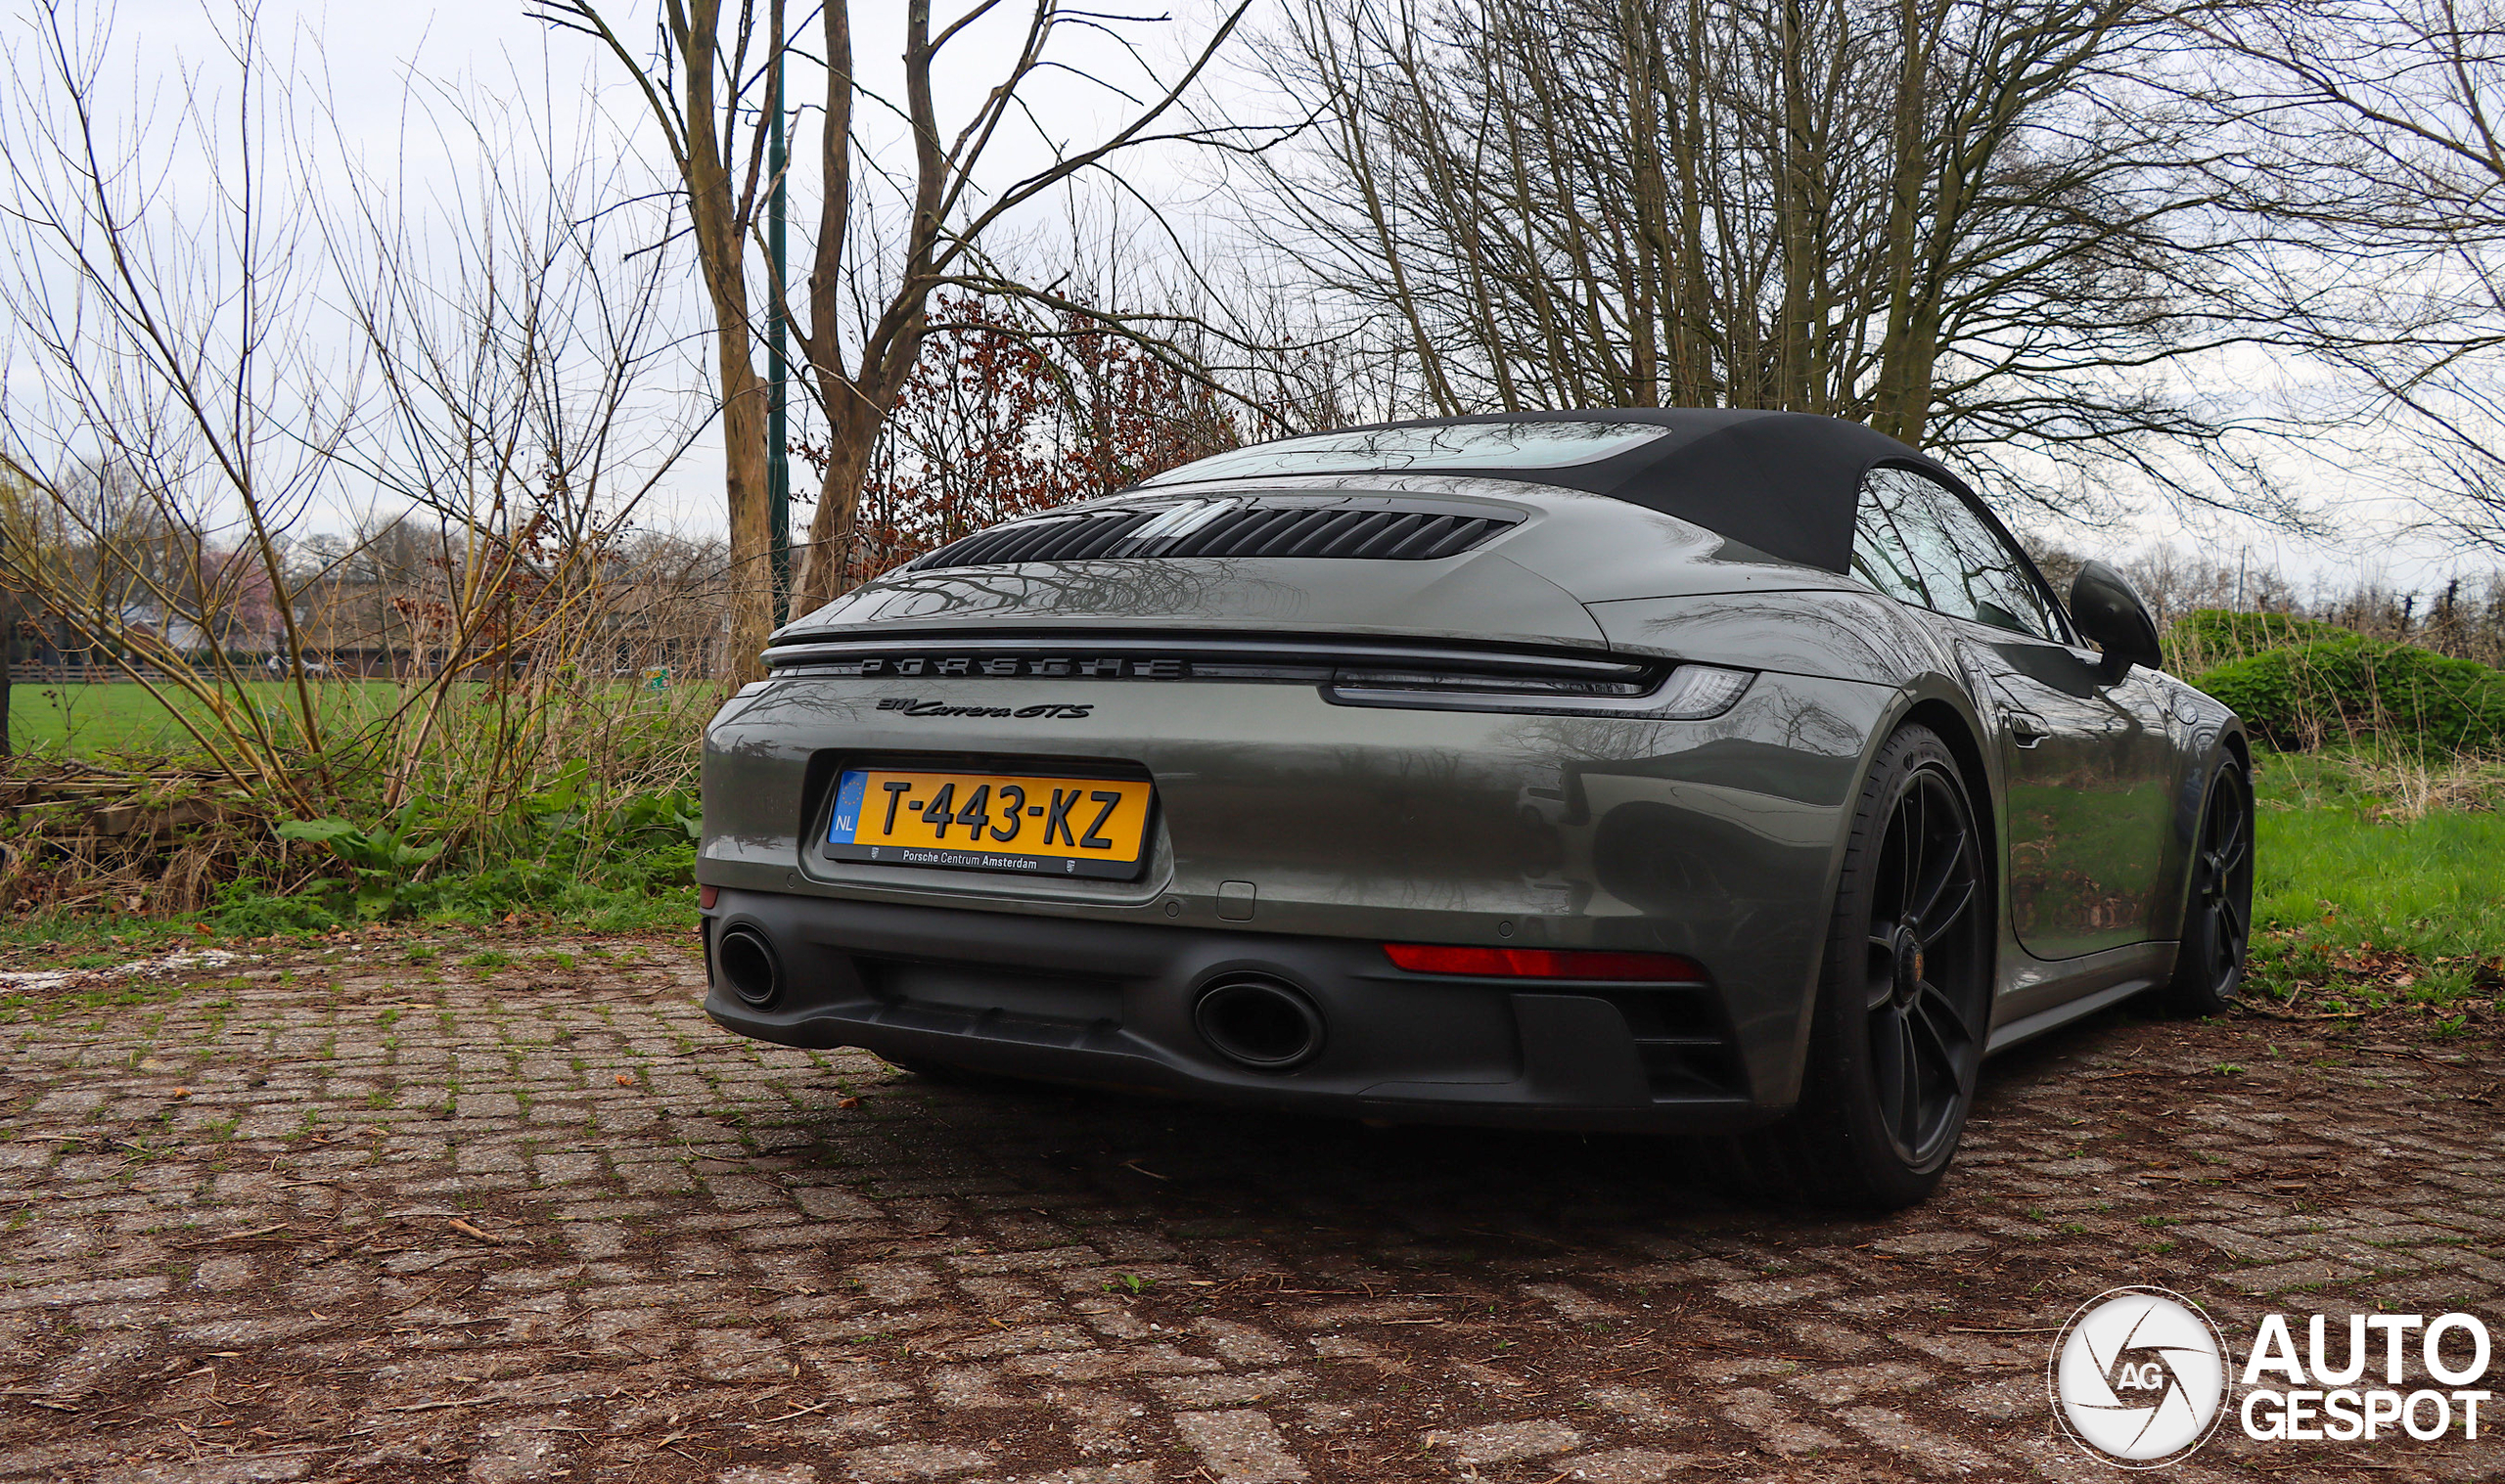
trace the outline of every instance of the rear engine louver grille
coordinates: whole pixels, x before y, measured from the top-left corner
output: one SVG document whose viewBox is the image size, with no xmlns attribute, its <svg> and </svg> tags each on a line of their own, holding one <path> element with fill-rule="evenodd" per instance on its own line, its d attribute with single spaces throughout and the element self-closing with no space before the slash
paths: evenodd
<svg viewBox="0 0 2505 1484">
<path fill-rule="evenodd" d="M 915 569 L 1032 562 L 1080 560 L 1104 556 L 1154 516 L 1155 512 L 1127 511 L 1017 522 L 978 533 L 942 548 L 913 563 Z"/>
<path fill-rule="evenodd" d="M 934 552 L 911 564 L 915 570 L 1001 563 L 1076 561 L 1097 558 L 1303 558 L 1423 561 L 1450 557 L 1471 550 L 1516 522 L 1508 517 L 1425 510 L 1252 505 L 1194 522 L 1179 535 L 1134 535 L 1165 512 L 1159 510 L 1119 510 L 1030 519 L 976 534 Z"/>
<path fill-rule="evenodd" d="M 1374 509 L 1290 509 L 1235 511 L 1179 539 L 1165 555 L 1196 556 L 1344 558 L 1389 560 L 1433 560 L 1465 552 L 1512 523 L 1495 517 Z"/>
</svg>

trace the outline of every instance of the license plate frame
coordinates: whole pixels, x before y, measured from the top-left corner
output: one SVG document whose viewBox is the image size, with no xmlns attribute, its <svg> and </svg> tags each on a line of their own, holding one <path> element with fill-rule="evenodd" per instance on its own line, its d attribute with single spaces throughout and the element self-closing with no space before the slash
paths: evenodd
<svg viewBox="0 0 2505 1484">
<path fill-rule="evenodd" d="M 929 869 L 976 870 L 1044 878 L 1136 880 L 1146 869 L 1156 803 L 1154 783 L 1144 778 L 1088 775 L 1074 772 L 862 763 L 845 765 L 837 776 L 819 849 L 832 860 Z M 931 807 L 945 799 L 945 815 L 934 822 Z"/>
</svg>

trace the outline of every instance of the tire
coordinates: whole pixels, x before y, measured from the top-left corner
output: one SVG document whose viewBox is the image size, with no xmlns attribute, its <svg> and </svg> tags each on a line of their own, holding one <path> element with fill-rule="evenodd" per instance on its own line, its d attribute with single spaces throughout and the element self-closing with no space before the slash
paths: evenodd
<svg viewBox="0 0 2505 1484">
<path fill-rule="evenodd" d="M 1959 762 L 1931 728 L 1909 723 L 1883 745 L 1858 800 L 1830 924 L 1799 1103 L 1784 1123 L 1727 1142 L 1724 1167 L 1757 1193 L 1813 1204 L 1890 1210 L 1919 1202 L 1936 1188 L 1953 1157 L 1975 1092 L 1985 1032 L 1993 972 L 1994 906 L 1982 836 Z"/>
<path fill-rule="evenodd" d="M 2173 1013 L 2194 1018 L 2221 1013 L 2235 1005 L 2245 974 L 2250 938 L 2254 875 L 2254 812 L 2249 778 L 2243 765 L 2230 754 L 2220 760 L 2205 794 L 2200 832 L 2189 867 L 2191 876 L 2176 964 L 2170 981 L 2161 993 L 2162 1005 Z"/>
</svg>

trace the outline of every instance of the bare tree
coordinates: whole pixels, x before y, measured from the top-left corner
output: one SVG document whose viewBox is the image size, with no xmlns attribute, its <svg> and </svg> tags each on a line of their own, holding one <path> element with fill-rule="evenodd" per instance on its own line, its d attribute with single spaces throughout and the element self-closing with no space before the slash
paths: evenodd
<svg viewBox="0 0 2505 1484">
<path fill-rule="evenodd" d="M 763 309 L 772 303 L 806 311 L 790 315 L 826 431 L 824 478 L 795 587 L 795 607 L 816 607 L 840 593 L 861 489 L 887 417 L 930 336 L 929 299 L 944 287 L 1056 297 L 1002 271 L 984 249 L 1006 220 L 1123 153 L 1151 143 L 1233 139 L 1235 130 L 1203 128 L 1181 117 L 1182 101 L 1245 14 L 1239 3 L 1175 74 L 1152 78 L 1127 117 L 1085 146 L 1070 146 L 1032 117 L 1032 84 L 1050 72 L 1095 81 L 1065 56 L 1069 32 L 1104 32 L 1117 19 L 1032 0 L 1016 42 L 967 117 L 942 120 L 935 81 L 943 67 L 970 65 L 969 34 L 994 13 L 996 0 L 983 0 L 952 18 L 935 17 L 929 0 L 907 0 L 900 99 L 873 93 L 857 71 L 849 0 L 830 0 L 821 7 L 817 58 L 788 45 L 784 0 L 727 11 L 719 0 L 663 0 L 663 44 L 653 57 L 625 38 L 597 0 L 530 0 L 534 15 L 595 37 L 641 90 L 677 172 L 714 320 L 726 456 L 732 563 L 739 578 L 734 639 L 749 653 L 762 646 L 767 614 L 764 384 L 754 366 Z M 822 120 L 814 172 L 819 200 L 804 287 L 760 282 L 759 213 L 774 183 L 764 167 L 767 102 L 797 57 L 824 70 Z M 877 159 L 861 126 L 864 111 L 901 118 L 909 163 Z M 989 168 L 1011 139 L 1044 144 L 1046 160 L 991 181 Z"/>
<path fill-rule="evenodd" d="M 602 161 L 566 158 L 545 113 L 481 95 L 415 94 L 410 113 L 464 169 L 432 200 L 369 169 L 334 131 L 319 88 L 272 63 L 248 9 L 227 35 L 226 65 L 185 71 L 170 111 L 122 102 L 105 75 L 113 29 L 47 2 L 5 44 L 16 88 L 1 138 L 0 317 L 12 370 L 0 414 L 0 467 L 30 489 L 39 539 L 0 548 L 0 581 L 28 593 L 86 646 L 160 696 L 198 752 L 242 787 L 299 817 L 426 804 L 451 837 L 485 829 L 570 742 L 551 721 L 557 693 L 598 701 L 599 687 L 566 681 L 589 638 L 628 520 L 698 427 L 647 385 L 670 339 L 663 253 L 616 268 L 628 241 L 651 241 Z M 432 572 L 430 638 L 442 662 L 417 670 L 380 712 L 318 696 L 307 626 L 323 591 L 345 576 Z M 418 510 L 414 525 L 386 517 L 335 550 L 296 537 L 332 513 L 375 504 Z M 259 656 L 230 643 L 250 629 L 283 663 L 285 697 L 272 704 Z M 474 784 L 440 791 L 446 768 L 464 769 Z"/>
<path fill-rule="evenodd" d="M 78 22 L 59 0 L 42 0 L 6 47 L 14 88 L 0 141 L 0 171 L 9 194 L 9 272 L 0 275 L 0 308 L 11 328 L 13 372 L 0 459 L 39 493 L 66 545 L 96 554 L 83 592 L 44 591 L 64 574 L 14 557 L 10 573 L 80 631 L 88 647 L 175 675 L 202 709 L 173 711 L 204 749 L 240 781 L 288 780 L 280 754 L 322 736 L 324 717 L 300 676 L 283 707 L 246 707 L 210 674 L 194 674 L 151 628 L 129 622 L 127 582 L 170 611 L 188 587 L 196 608 L 221 606 L 205 555 L 226 529 L 250 548 L 266 578 L 281 583 L 280 532 L 317 496 L 333 447 L 350 420 L 352 374 L 324 361 L 304 319 L 312 255 L 273 163 L 277 100 L 250 15 L 232 33 L 231 96 L 215 101 L 194 87 L 177 95 L 170 116 L 111 116 L 102 76 L 113 37 L 109 21 Z M 178 159 L 198 165 L 212 194 L 215 227 L 177 221 L 167 180 Z M 135 508 L 163 535 L 167 560 L 136 566 L 116 560 L 117 529 Z M 105 472 L 98 488 L 81 488 L 79 470 Z"/>
<path fill-rule="evenodd" d="M 2219 45 L 2239 83 L 2222 107 L 2217 127 L 2243 131 L 2250 143 L 2220 186 L 2258 241 L 2256 288 L 2297 344 L 2339 372 L 2349 397 L 2315 400 L 2303 413 L 2320 425 L 2346 421 L 2350 441 L 2373 449 L 2370 458 L 2344 460 L 2415 501 L 2438 529 L 2492 551 L 2505 551 L 2505 9 L 2489 0 L 2263 0 L 2200 15 L 2204 34 Z"/>
<path fill-rule="evenodd" d="M 2148 81 L 2180 71 L 2189 39 L 2165 13 L 2138 0 L 1784 0 L 1765 6 L 1664 0 L 1303 0 L 1266 53 L 1272 78 L 1326 123 L 1309 150 L 1270 157 L 1271 244 L 1375 327 L 1381 354 L 1400 365 L 1419 409 L 1443 414 L 1566 405 L 1725 405 L 1783 408 L 1861 420 L 1913 443 L 1988 458 L 2015 447 L 2072 464 L 2117 454 L 2155 468 L 2171 448 L 2222 449 L 2218 419 L 2152 388 L 2142 370 L 2244 334 L 2212 308 L 2213 189 L 2197 166 L 2214 153 L 2201 112 Z"/>
</svg>

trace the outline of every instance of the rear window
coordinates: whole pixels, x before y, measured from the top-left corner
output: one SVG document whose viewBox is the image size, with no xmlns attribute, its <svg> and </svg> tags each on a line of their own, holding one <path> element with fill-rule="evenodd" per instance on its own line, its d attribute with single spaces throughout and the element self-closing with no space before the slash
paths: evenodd
<svg viewBox="0 0 2505 1484">
<path fill-rule="evenodd" d="M 1246 476 L 1466 469 L 1542 471 L 1602 461 L 1659 439 L 1671 429 L 1656 425 L 1603 421 L 1571 422 L 1541 421 L 1393 428 L 1319 434 L 1238 449 L 1179 467 L 1144 482 L 1152 486 Z"/>
</svg>

